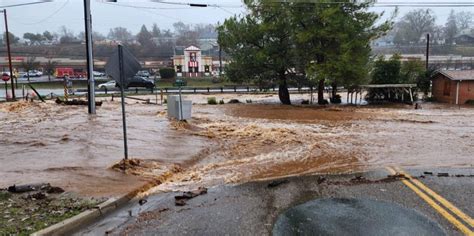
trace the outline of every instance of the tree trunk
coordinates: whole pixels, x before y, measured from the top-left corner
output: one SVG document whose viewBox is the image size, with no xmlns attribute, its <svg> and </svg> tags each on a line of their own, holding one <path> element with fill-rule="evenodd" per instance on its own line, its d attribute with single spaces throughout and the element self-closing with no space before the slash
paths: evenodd
<svg viewBox="0 0 474 236">
<path fill-rule="evenodd" d="M 327 103 L 324 100 L 324 81 L 325 81 L 324 79 L 320 79 L 318 83 L 318 104 L 322 105 Z"/>
<path fill-rule="evenodd" d="M 286 79 L 283 75 L 280 79 L 279 91 L 278 92 L 279 98 L 282 104 L 289 105 L 291 105 L 290 96 L 287 85 Z"/>
<path fill-rule="evenodd" d="M 336 97 L 337 93 L 337 83 L 335 82 L 333 83 L 332 84 L 332 93 L 331 97 L 334 99 Z"/>
<path fill-rule="evenodd" d="M 27 81 L 30 82 L 30 76 L 28 72 L 27 73 Z"/>
<path fill-rule="evenodd" d="M 49 72 L 48 75 L 48 80 L 51 81 L 51 76 Z"/>
</svg>

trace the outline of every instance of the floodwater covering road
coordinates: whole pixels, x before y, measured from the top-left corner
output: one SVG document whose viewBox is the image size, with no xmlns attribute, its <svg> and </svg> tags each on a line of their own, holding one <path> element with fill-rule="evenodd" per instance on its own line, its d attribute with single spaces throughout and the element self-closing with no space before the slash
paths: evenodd
<svg viewBox="0 0 474 236">
<path fill-rule="evenodd" d="M 252 98 L 253 104 L 240 104 L 210 105 L 204 104 L 209 95 L 195 95 L 187 97 L 197 103 L 193 107 L 193 118 L 186 123 L 171 121 L 166 118 L 165 106 L 138 103 L 129 99 L 127 104 L 130 156 L 149 164 L 132 175 L 126 175 L 108 168 L 123 157 L 121 119 L 119 101 L 108 98 L 98 110 L 96 116 L 87 116 L 87 107 L 62 106 L 51 103 L 0 103 L 0 145 L 2 152 L 0 158 L 1 188 L 14 184 L 44 181 L 89 196 L 108 196 L 126 192 L 153 178 L 159 178 L 162 183 L 155 190 L 177 190 L 208 186 L 314 173 L 347 173 L 376 169 L 391 165 L 406 167 L 472 167 L 474 125 L 472 121 L 474 109 L 467 107 L 460 108 L 441 105 L 424 104 L 422 110 L 415 110 L 409 105 L 371 106 L 332 106 L 322 107 L 277 105 L 277 95 L 232 95 L 215 95 L 226 102 L 231 98 L 237 98 L 243 102 Z M 163 173 L 171 170 L 166 179 L 162 179 Z M 257 101 L 273 102 L 262 104 Z"/>
</svg>

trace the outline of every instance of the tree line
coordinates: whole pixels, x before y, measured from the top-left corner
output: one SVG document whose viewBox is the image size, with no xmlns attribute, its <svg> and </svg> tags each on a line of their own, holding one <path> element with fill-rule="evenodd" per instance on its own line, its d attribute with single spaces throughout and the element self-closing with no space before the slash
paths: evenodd
<svg viewBox="0 0 474 236">
<path fill-rule="evenodd" d="M 400 46 L 417 44 L 427 39 L 422 40 L 426 34 L 430 34 L 432 40 L 429 40 L 435 44 L 452 45 L 455 43 L 455 38 L 458 34 L 463 33 L 474 35 L 474 13 L 465 11 L 456 12 L 452 9 L 444 25 L 436 24 L 436 17 L 431 9 L 420 9 L 416 10 L 413 10 L 407 13 L 398 21 L 394 25 L 393 30 L 387 35 L 392 38 L 394 44 Z"/>
<path fill-rule="evenodd" d="M 392 25 L 392 18 L 382 22 L 378 22 L 382 14 L 366 11 L 371 3 L 361 3 L 355 4 L 350 0 L 341 1 L 337 4 L 327 3 L 323 0 L 313 3 L 295 1 L 279 2 L 260 0 L 246 0 L 245 4 L 248 10 L 248 14 L 243 16 L 235 16 L 228 19 L 218 28 L 218 41 L 224 51 L 231 59 L 226 69 L 226 74 L 230 80 L 237 82 L 253 82 L 263 86 L 271 84 L 279 84 L 279 99 L 284 104 L 291 104 L 288 85 L 294 83 L 301 85 L 316 86 L 318 90 L 318 104 L 328 103 L 323 99 L 324 86 L 329 83 L 334 89 L 341 85 L 348 88 L 367 82 L 371 60 L 371 51 L 370 42 L 388 32 Z"/>
<path fill-rule="evenodd" d="M 173 30 L 169 29 L 160 29 L 155 22 L 150 28 L 143 24 L 138 33 L 134 34 L 128 29 L 123 27 L 117 27 L 110 29 L 107 35 L 94 31 L 92 36 L 99 53 L 103 51 L 108 51 L 106 43 L 102 44 L 99 42 L 110 41 L 110 45 L 116 43 L 120 43 L 134 48 L 137 53 L 152 56 L 150 52 L 158 52 L 165 57 L 173 56 L 173 50 L 174 46 L 180 46 L 199 45 L 199 40 L 204 38 L 209 39 L 217 38 L 217 34 L 215 29 L 215 25 L 209 24 L 186 24 L 182 22 L 177 22 L 173 24 Z M 79 44 L 85 41 L 85 33 L 82 31 L 76 34 L 69 28 L 62 26 L 57 32 L 45 31 L 42 33 L 34 33 L 28 32 L 23 34 L 22 39 L 18 36 L 10 32 L 10 44 L 20 46 L 20 45 L 29 46 L 64 45 Z M 0 45 L 5 45 L 6 33 L 4 32 L 0 37 Z M 105 48 L 101 48 L 103 44 Z"/>
</svg>

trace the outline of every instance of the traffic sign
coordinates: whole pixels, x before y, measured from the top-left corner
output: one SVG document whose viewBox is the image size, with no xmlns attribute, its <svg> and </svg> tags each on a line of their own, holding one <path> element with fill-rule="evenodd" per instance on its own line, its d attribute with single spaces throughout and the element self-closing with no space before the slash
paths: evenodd
<svg viewBox="0 0 474 236">
<path fill-rule="evenodd" d="M 10 76 L 6 75 L 8 74 L 3 74 L 2 76 L 2 80 L 6 82 L 10 79 Z"/>
</svg>

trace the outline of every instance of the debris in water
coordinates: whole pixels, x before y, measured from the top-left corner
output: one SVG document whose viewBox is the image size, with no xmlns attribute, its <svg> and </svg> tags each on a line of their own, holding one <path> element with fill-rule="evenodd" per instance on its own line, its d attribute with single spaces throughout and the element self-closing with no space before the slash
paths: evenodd
<svg viewBox="0 0 474 236">
<path fill-rule="evenodd" d="M 40 183 L 36 184 L 18 185 L 9 186 L 8 189 L 8 191 L 14 193 L 20 193 L 32 191 L 37 191 L 51 188 L 51 185 L 48 183 Z"/>
<path fill-rule="evenodd" d="M 65 190 L 59 187 L 55 187 L 53 186 L 51 187 L 45 191 L 49 194 L 57 194 L 65 192 Z"/>
<path fill-rule="evenodd" d="M 139 201 L 139 205 L 145 205 L 143 204 L 147 203 L 147 199 L 140 199 Z"/>
<path fill-rule="evenodd" d="M 125 170 L 137 167 L 138 166 L 140 166 L 140 160 L 138 159 L 126 159 L 128 160 L 122 159 L 121 161 L 115 164 L 110 168 L 114 169 Z"/>
<path fill-rule="evenodd" d="M 267 186 L 267 187 L 272 188 L 276 187 L 283 184 L 289 183 L 290 182 L 286 179 L 282 180 L 277 180 L 270 182 Z"/>
<path fill-rule="evenodd" d="M 62 100 L 58 98 L 57 97 L 55 102 L 58 104 L 71 105 L 88 105 L 88 101 L 81 100 L 75 99 L 74 99 L 71 101 L 62 101 Z M 100 106 L 102 105 L 102 101 L 96 101 L 95 104 L 96 106 Z"/>
<path fill-rule="evenodd" d="M 184 206 L 188 200 L 193 198 L 207 193 L 207 188 L 203 187 L 199 187 L 197 190 L 184 192 L 182 195 L 175 196 L 175 205 L 178 206 Z"/>
<path fill-rule="evenodd" d="M 423 172 L 424 175 L 433 175 L 433 172 Z"/>
<path fill-rule="evenodd" d="M 327 179 L 325 177 L 319 176 L 317 180 L 317 184 L 320 184 L 326 181 Z"/>
<path fill-rule="evenodd" d="M 449 174 L 447 173 L 438 173 L 437 176 L 440 177 L 449 177 Z"/>
</svg>

